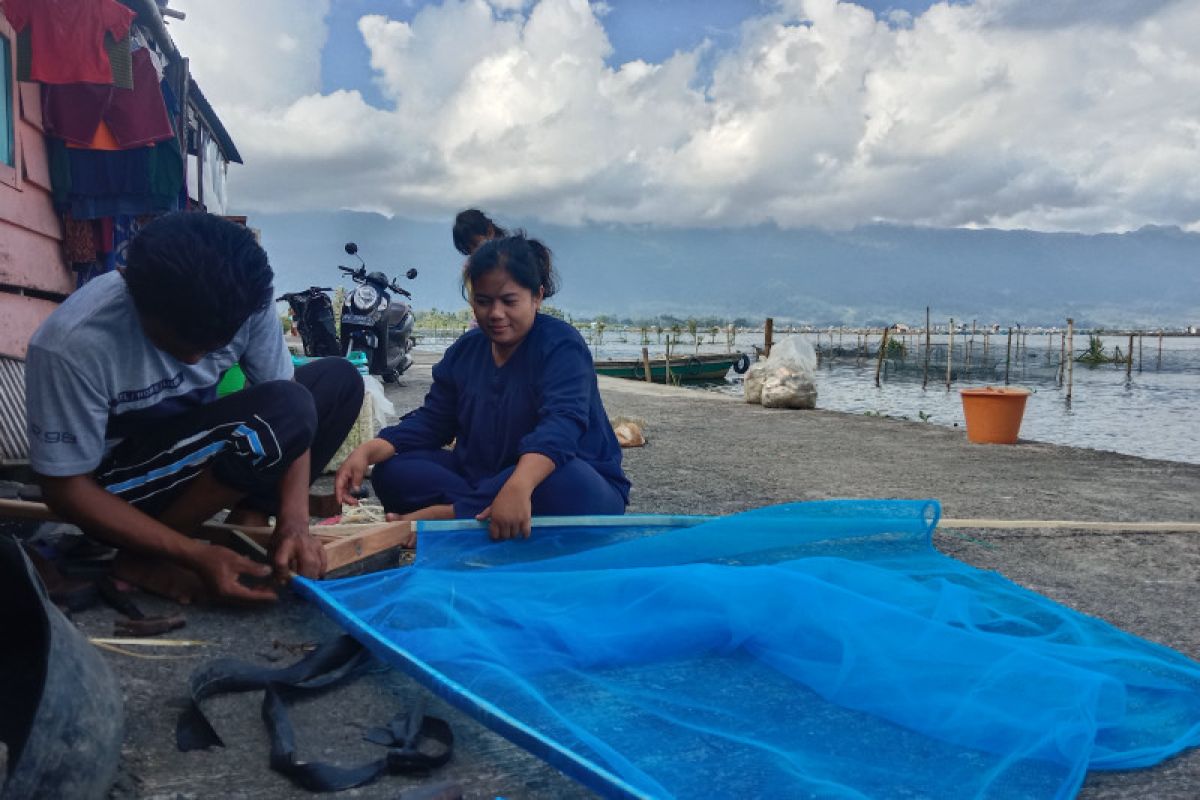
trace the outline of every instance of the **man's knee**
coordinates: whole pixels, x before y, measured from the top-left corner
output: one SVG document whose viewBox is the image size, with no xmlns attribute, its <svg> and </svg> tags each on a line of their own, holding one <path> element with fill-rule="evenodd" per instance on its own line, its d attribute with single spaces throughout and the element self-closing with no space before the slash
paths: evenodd
<svg viewBox="0 0 1200 800">
<path fill-rule="evenodd" d="M 344 358 L 331 357 L 314 360 L 295 370 L 295 382 L 311 391 L 314 395 L 336 397 L 337 404 L 346 404 L 352 406 L 356 411 L 361 405 L 364 392 L 364 383 L 355 366 Z"/>
<path fill-rule="evenodd" d="M 310 446 L 317 429 L 318 417 L 312 395 L 307 388 L 293 381 L 267 381 L 244 389 L 242 400 L 248 408 L 245 425 L 260 436 L 269 436 L 288 460 L 292 460 Z"/>
</svg>

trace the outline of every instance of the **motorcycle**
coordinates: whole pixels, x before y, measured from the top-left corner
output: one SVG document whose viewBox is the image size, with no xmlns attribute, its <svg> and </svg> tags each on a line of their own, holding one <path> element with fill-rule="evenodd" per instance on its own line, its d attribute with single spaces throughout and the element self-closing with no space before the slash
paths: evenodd
<svg viewBox="0 0 1200 800">
<path fill-rule="evenodd" d="M 353 350 L 363 351 L 367 358 L 368 371 L 389 383 L 395 382 L 412 364 L 411 350 L 414 345 L 413 337 L 414 315 L 409 304 L 393 297 L 399 295 L 411 300 L 411 294 L 381 272 L 368 272 L 354 242 L 345 244 L 345 253 L 359 259 L 360 266 L 356 269 L 338 265 L 339 270 L 347 274 L 358 287 L 347 294 L 343 304 L 340 322 L 341 355 L 346 356 Z M 419 272 L 411 267 L 404 275 L 409 280 L 415 279 Z"/>
<path fill-rule="evenodd" d="M 276 301 L 286 301 L 291 308 L 295 326 L 302 340 L 305 355 L 312 358 L 343 355 L 343 349 L 336 333 L 332 304 L 328 295 L 332 288 L 313 286 L 303 291 L 284 294 Z"/>
</svg>

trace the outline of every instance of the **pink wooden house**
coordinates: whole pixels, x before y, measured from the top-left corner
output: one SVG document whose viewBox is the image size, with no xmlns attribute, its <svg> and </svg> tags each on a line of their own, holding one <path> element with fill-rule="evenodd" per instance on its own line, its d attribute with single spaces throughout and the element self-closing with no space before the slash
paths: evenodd
<svg viewBox="0 0 1200 800">
<path fill-rule="evenodd" d="M 0 467 L 25 463 L 28 450 L 25 428 L 23 360 L 30 337 L 39 325 L 76 286 L 77 277 L 66 260 L 63 248 L 63 224 L 52 202 L 48 150 L 41 119 L 41 84 L 17 80 L 17 35 L 0 7 Z M 190 78 L 187 59 L 181 58 L 165 28 L 162 15 L 182 16 L 159 8 L 154 0 L 120 0 L 137 14 L 136 23 L 171 58 L 166 77 L 186 101 L 181 116 L 181 149 L 188 161 L 187 170 L 191 175 L 223 175 L 228 162 L 240 163 L 241 157 L 213 109 Z M 189 189 L 189 200 L 220 214 L 224 210 L 202 196 L 206 182 L 197 180 Z"/>
</svg>

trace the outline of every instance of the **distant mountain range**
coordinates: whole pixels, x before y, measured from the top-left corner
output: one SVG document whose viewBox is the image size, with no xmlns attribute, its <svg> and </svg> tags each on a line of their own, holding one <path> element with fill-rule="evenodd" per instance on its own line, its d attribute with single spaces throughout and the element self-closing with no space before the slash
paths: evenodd
<svg viewBox="0 0 1200 800">
<path fill-rule="evenodd" d="M 1146 227 L 1130 233 L 1093 235 L 1012 231 L 867 226 L 846 231 L 784 230 L 769 226 L 734 229 L 670 229 L 620 226 L 562 227 L 532 223 L 525 226 L 554 250 L 564 289 L 550 302 L 579 318 L 600 314 L 638 319 L 659 315 L 761 318 L 767 316 L 821 326 L 834 324 L 873 325 L 923 322 L 926 305 L 941 325 L 949 318 L 985 323 L 1062 326 L 1068 316 L 1084 327 L 1181 327 L 1200 323 L 1200 235 L 1169 227 Z M 337 264 L 350 264 L 341 245 L 353 239 L 370 267 L 396 275 L 415 265 L 422 274 L 410 284 L 417 308 L 460 309 L 464 304 L 456 281 L 462 260 L 451 244 L 449 219 L 437 223 L 344 212 L 252 215 L 249 224 L 260 229 L 277 273 L 276 286 L 281 292 L 313 284 L 338 286 Z"/>
</svg>

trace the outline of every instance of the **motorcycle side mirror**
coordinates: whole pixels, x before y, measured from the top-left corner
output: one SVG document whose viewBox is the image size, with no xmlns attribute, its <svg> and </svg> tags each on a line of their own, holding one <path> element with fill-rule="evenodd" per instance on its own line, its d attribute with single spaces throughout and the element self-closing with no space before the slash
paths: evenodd
<svg viewBox="0 0 1200 800">
<path fill-rule="evenodd" d="M 407 279 L 411 280 L 417 277 L 418 272 L 415 268 L 411 268 L 405 273 Z"/>
<path fill-rule="evenodd" d="M 356 244 L 353 242 L 347 242 L 344 247 L 346 253 L 352 255 L 357 254 L 358 249 Z"/>
</svg>

